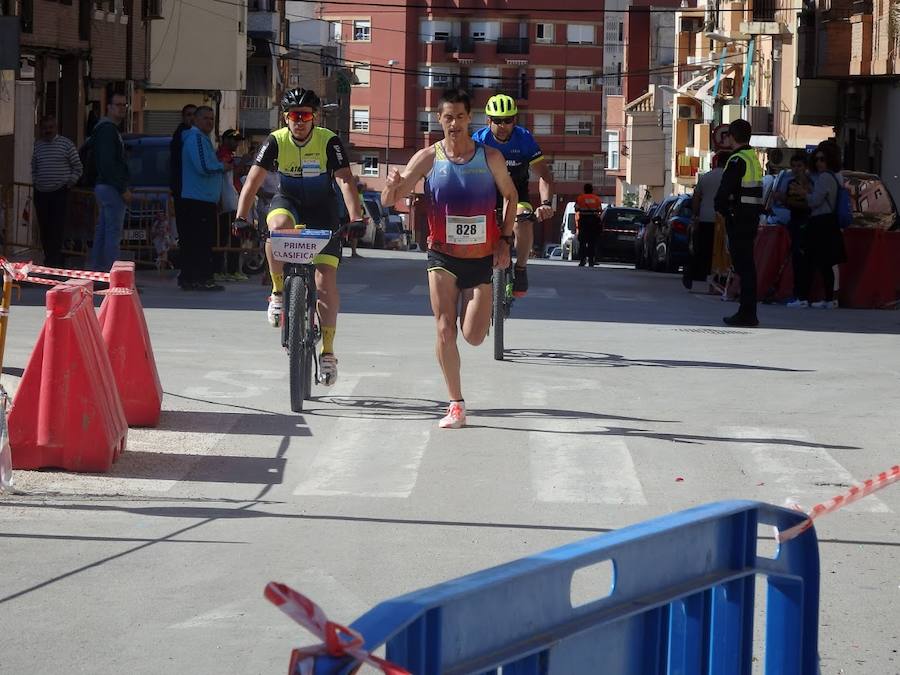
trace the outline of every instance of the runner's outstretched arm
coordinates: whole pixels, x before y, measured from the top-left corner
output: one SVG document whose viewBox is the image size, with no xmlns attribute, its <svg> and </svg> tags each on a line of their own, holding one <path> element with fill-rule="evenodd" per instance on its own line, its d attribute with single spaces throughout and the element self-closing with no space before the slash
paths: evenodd
<svg viewBox="0 0 900 675">
<path fill-rule="evenodd" d="M 425 177 L 434 165 L 434 147 L 428 147 L 417 152 L 403 170 L 392 169 L 387 178 L 387 184 L 381 195 L 382 203 L 386 206 L 392 206 L 402 197 L 412 192 L 419 180 Z"/>
</svg>

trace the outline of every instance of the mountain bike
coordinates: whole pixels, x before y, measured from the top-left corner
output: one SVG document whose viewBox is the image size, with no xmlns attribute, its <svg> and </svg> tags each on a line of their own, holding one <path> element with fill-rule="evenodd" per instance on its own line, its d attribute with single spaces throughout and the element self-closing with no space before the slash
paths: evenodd
<svg viewBox="0 0 900 675">
<path fill-rule="evenodd" d="M 333 238 L 340 237 L 349 229 L 347 225 L 335 231 L 301 229 L 293 230 L 277 230 L 270 233 L 272 245 L 273 258 L 284 263 L 284 276 L 283 307 L 281 321 L 281 341 L 288 354 L 290 400 L 292 412 L 302 412 L 304 400 L 310 400 L 314 375 L 316 383 L 321 382 L 318 356 L 316 347 L 322 336 L 320 321 L 317 310 L 317 296 L 313 260 Z"/>
<path fill-rule="evenodd" d="M 492 328 L 494 340 L 494 360 L 504 360 L 504 321 L 509 318 L 514 300 L 513 289 L 513 284 L 515 276 L 512 253 L 515 249 L 514 244 L 510 246 L 510 262 L 506 268 L 494 268 L 492 279 L 492 296 L 493 300 L 492 319 Z M 536 222 L 536 217 L 533 211 L 524 211 L 516 216 L 516 223 L 528 221 Z"/>
</svg>

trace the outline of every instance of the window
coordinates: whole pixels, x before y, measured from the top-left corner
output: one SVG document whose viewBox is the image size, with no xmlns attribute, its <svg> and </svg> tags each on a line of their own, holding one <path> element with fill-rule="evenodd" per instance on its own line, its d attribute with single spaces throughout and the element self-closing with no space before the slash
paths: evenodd
<svg viewBox="0 0 900 675">
<path fill-rule="evenodd" d="M 553 81 L 554 72 L 552 69 L 538 68 L 535 71 L 535 89 L 554 89 L 554 79 Z"/>
<path fill-rule="evenodd" d="M 533 116 L 532 133 L 536 135 L 548 135 L 553 133 L 553 115 L 549 113 L 535 113 Z"/>
<path fill-rule="evenodd" d="M 603 145 L 607 155 L 606 169 L 611 170 L 619 170 L 620 166 L 620 158 L 619 131 L 604 131 Z"/>
<path fill-rule="evenodd" d="M 538 23 L 536 26 L 536 42 L 541 43 L 553 43 L 554 35 L 554 24 Z"/>
<path fill-rule="evenodd" d="M 577 181 L 581 179 L 581 160 L 557 160 L 552 162 L 551 166 L 553 175 L 555 181 Z"/>
<path fill-rule="evenodd" d="M 458 32 L 458 25 L 456 31 L 454 31 L 454 25 L 451 21 L 435 20 L 423 20 L 420 21 L 420 40 L 423 42 L 444 42 L 448 40 L 451 35 Z"/>
<path fill-rule="evenodd" d="M 420 86 L 427 88 L 446 88 L 452 86 L 455 82 L 457 74 L 448 70 L 435 67 L 420 67 Z"/>
<path fill-rule="evenodd" d="M 570 69 L 566 70 L 566 90 L 579 90 L 588 91 L 593 89 L 594 78 L 594 74 L 592 70 Z"/>
<path fill-rule="evenodd" d="M 618 42 L 622 43 L 623 41 L 624 43 L 624 23 L 622 22 L 618 22 Z"/>
<path fill-rule="evenodd" d="M 362 176 L 373 177 L 379 177 L 379 161 L 377 156 L 362 155 Z"/>
<path fill-rule="evenodd" d="M 370 86 L 370 80 L 371 70 L 369 64 L 361 64 L 353 67 L 353 73 L 359 82 L 354 86 Z"/>
<path fill-rule="evenodd" d="M 474 89 L 477 88 L 497 88 L 500 84 L 499 80 L 500 76 L 500 72 L 498 68 L 490 67 L 471 67 L 469 73 L 469 86 Z"/>
<path fill-rule="evenodd" d="M 353 109 L 351 112 L 351 130 L 359 132 L 369 132 L 369 109 Z"/>
<path fill-rule="evenodd" d="M 593 131 L 593 121 L 591 115 L 585 115 L 571 114 L 566 116 L 565 121 L 565 133 L 568 135 L 592 135 Z"/>
<path fill-rule="evenodd" d="M 496 41 L 499 37 L 499 33 L 500 27 L 499 22 L 470 22 L 470 36 L 473 41 Z"/>
<path fill-rule="evenodd" d="M 340 42 L 342 38 L 342 23 L 339 21 L 332 21 L 331 24 L 331 34 L 333 41 Z"/>
<path fill-rule="evenodd" d="M 594 26 L 586 24 L 569 24 L 567 28 L 567 42 L 570 44 L 594 44 Z"/>
<path fill-rule="evenodd" d="M 371 20 L 353 20 L 353 41 L 363 41 L 367 42 L 371 40 Z"/>
<path fill-rule="evenodd" d="M 440 131 L 440 126 L 436 119 L 436 114 L 431 111 L 426 111 L 420 110 L 417 118 L 419 131 L 423 133 Z"/>
</svg>

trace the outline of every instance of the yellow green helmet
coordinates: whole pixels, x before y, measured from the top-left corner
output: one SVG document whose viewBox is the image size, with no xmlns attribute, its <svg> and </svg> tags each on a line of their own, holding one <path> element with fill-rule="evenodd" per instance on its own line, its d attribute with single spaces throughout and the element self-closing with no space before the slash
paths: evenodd
<svg viewBox="0 0 900 675">
<path fill-rule="evenodd" d="M 485 110 L 486 115 L 493 117 L 506 118 L 516 116 L 518 111 L 515 101 L 511 96 L 504 94 L 496 94 L 488 100 Z"/>
</svg>

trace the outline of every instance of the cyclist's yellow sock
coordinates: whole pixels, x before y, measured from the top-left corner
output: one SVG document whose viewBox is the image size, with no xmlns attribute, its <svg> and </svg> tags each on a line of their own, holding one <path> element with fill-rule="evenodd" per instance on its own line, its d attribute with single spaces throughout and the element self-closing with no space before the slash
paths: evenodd
<svg viewBox="0 0 900 675">
<path fill-rule="evenodd" d="M 277 274 L 273 273 L 271 276 L 273 287 L 273 294 L 282 294 L 284 286 L 284 274 Z"/>
<path fill-rule="evenodd" d="M 334 342 L 336 330 L 336 326 L 322 326 L 322 353 L 334 353 Z"/>
</svg>

